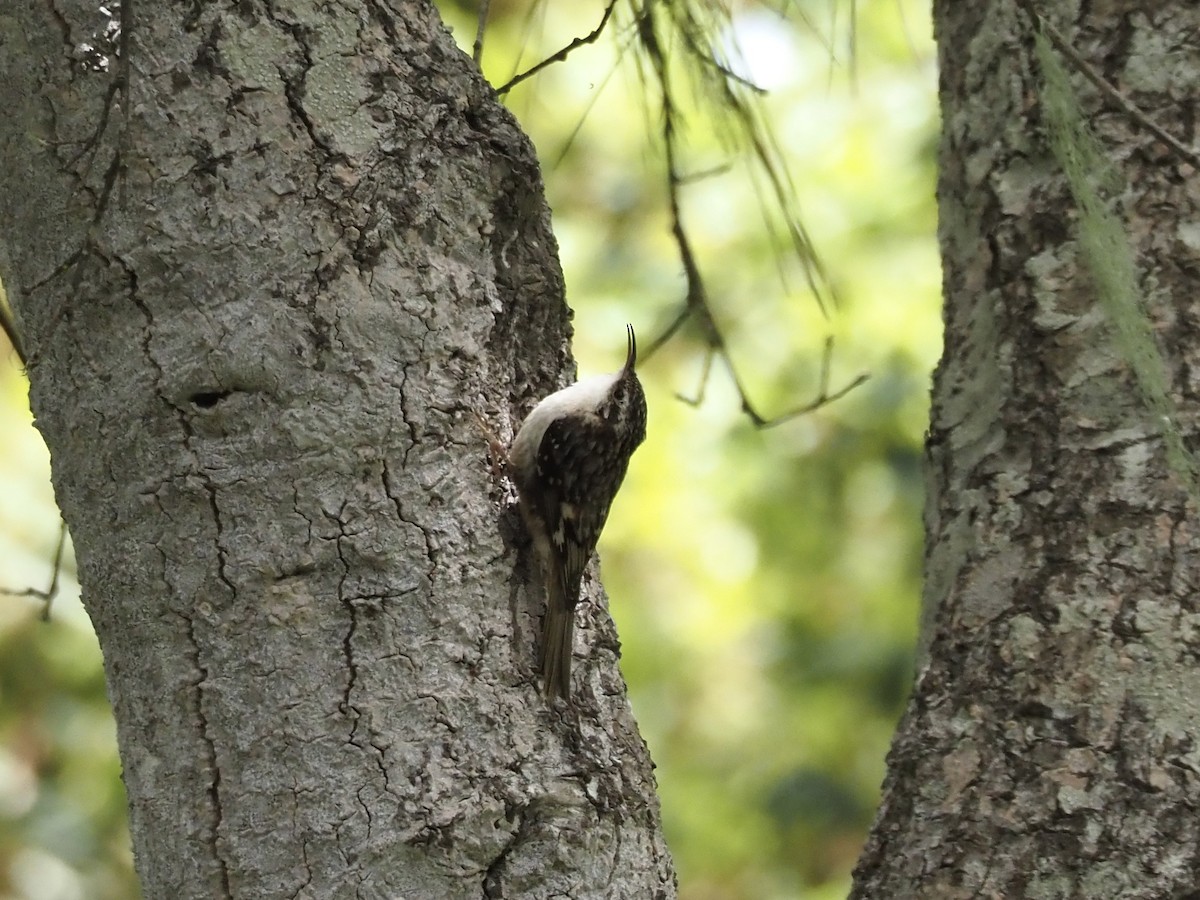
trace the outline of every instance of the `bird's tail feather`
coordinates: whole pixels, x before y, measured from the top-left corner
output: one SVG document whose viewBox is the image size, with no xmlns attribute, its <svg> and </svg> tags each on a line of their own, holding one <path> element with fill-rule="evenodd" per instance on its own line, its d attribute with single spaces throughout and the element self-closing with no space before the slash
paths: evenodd
<svg viewBox="0 0 1200 900">
<path fill-rule="evenodd" d="M 555 697 L 569 698 L 574 624 L 574 605 L 567 602 L 566 593 L 557 579 L 551 579 L 542 631 L 541 662 L 544 693 L 549 700 Z"/>
</svg>

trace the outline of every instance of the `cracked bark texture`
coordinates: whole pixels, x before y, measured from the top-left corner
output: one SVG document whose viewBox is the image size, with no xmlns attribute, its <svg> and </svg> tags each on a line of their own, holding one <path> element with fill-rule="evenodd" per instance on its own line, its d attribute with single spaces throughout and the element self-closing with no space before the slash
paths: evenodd
<svg viewBox="0 0 1200 900">
<path fill-rule="evenodd" d="M 1167 465 L 1163 437 L 1117 348 L 1078 250 L 1077 210 L 1046 140 L 1030 24 L 1010 0 L 934 2 L 941 71 L 940 231 L 945 285 L 945 352 L 935 378 L 928 448 L 927 561 L 928 652 L 892 748 L 881 810 L 856 871 L 854 898 L 1195 898 L 1200 861 L 1200 666 L 1200 599 L 1196 584 L 1200 553 L 1195 504 Z M 1195 172 L 1075 74 L 1075 90 L 1118 175 L 1116 208 L 1135 252 L 1142 297 L 1163 354 L 1184 432 L 1191 443 L 1200 399 L 1200 311 L 1195 298 L 1200 261 L 1200 192 Z M 1088 61 L 1138 106 L 1186 143 L 1195 143 L 1200 104 L 1200 6 L 1184 3 L 1113 2 L 1037 4 Z"/>
<path fill-rule="evenodd" d="M 117 723 L 138 873 L 147 898 L 674 897 L 674 876 L 661 833 L 650 760 L 633 722 L 617 667 L 618 644 L 594 579 L 579 624 L 588 660 L 578 665 L 575 709 L 549 709 L 540 698 L 533 667 L 540 592 L 530 587 L 518 520 L 492 482 L 472 407 L 503 428 L 569 375 L 567 309 L 536 163 L 528 142 L 425 2 L 286 0 L 135 4 L 128 117 L 112 73 L 90 70 L 104 49 L 80 50 L 104 24 L 95 0 L 19 0 L 0 9 L 0 196 L 4 197 L 2 275 L 26 339 L 36 420 L 51 450 L 56 493 L 74 538 L 86 605 L 100 638 Z"/>
</svg>

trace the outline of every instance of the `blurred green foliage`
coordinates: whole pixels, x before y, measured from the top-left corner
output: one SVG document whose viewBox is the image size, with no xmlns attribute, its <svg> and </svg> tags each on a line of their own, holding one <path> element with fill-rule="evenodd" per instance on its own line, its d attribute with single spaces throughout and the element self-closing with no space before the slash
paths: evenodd
<svg viewBox="0 0 1200 900">
<path fill-rule="evenodd" d="M 721 364 L 703 381 L 704 346 L 689 325 L 641 368 L 651 407 L 648 441 L 636 456 L 602 542 L 604 576 L 624 645 L 623 665 L 637 717 L 656 762 L 665 823 L 686 900 L 823 900 L 842 897 L 877 803 L 886 749 L 911 679 L 921 576 L 921 452 L 930 372 L 940 351 L 939 284 L 934 207 L 935 77 L 927 7 L 912 0 L 858 5 L 852 30 L 849 5 L 814 1 L 789 5 L 790 19 L 754 3 L 734 4 L 735 30 L 721 38 L 745 76 L 772 89 L 761 102 L 794 180 L 796 207 L 820 254 L 840 302 L 825 318 L 778 239 L 780 218 L 729 139 L 730 122 L 703 109 L 685 108 L 687 170 L 716 172 L 683 188 L 684 215 L 733 364 L 757 409 L 768 417 L 804 404 L 817 395 L 824 339 L 834 336 L 833 390 L 868 371 L 871 380 L 834 404 L 767 430 L 755 430 Z M 614 368 L 624 352 L 623 323 L 634 322 L 645 347 L 676 316 L 687 288 L 670 234 L 654 87 L 638 76 L 620 21 L 613 31 L 515 89 L 507 99 L 541 153 L 576 325 L 575 350 L 584 374 Z M 70 577 L 49 624 L 38 622 L 39 603 L 0 597 L 0 896 L 61 900 L 135 897 L 114 737 L 96 644 Z M 30 422 L 20 371 L 9 354 L 0 379 L 0 587 L 45 586 L 58 529 L 44 450 Z M 498 84 L 596 26 L 604 5 L 492 0 L 484 70 Z M 446 3 L 446 17 L 467 50 L 474 40 L 475 6 Z"/>
</svg>

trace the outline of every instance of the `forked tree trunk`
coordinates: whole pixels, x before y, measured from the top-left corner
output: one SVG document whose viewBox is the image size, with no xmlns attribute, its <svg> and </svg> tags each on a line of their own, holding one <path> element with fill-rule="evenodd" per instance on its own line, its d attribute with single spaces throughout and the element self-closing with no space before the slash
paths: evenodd
<svg viewBox="0 0 1200 900">
<path fill-rule="evenodd" d="M 56 492 L 75 541 L 85 604 L 100 638 L 117 723 L 138 873 L 147 898 L 673 897 L 675 891 L 646 750 L 633 724 L 615 661 L 617 643 L 602 607 L 583 626 L 573 711 L 546 707 L 532 666 L 540 594 L 528 586 L 519 527 L 492 484 L 473 408 L 501 425 L 565 378 L 567 315 L 540 179 L 529 144 L 425 2 L 138 3 L 132 8 L 130 109 L 123 109 L 111 47 L 92 34 L 105 26 L 97 0 L 22 0 L 0 11 L 0 181 L 3 277 L 24 334 L 36 417 L 52 454 Z"/>
<path fill-rule="evenodd" d="M 1048 141 L 1043 75 L 1034 57 L 1031 21 L 1009 0 L 934 3 L 941 69 L 943 129 L 939 192 L 946 301 L 945 354 L 936 375 L 928 450 L 927 591 L 930 647 L 891 753 L 882 807 L 856 874 L 855 898 L 1157 898 L 1195 896 L 1200 865 L 1200 626 L 1200 530 L 1184 478 L 1167 461 L 1163 430 L 1099 300 L 1097 270 L 1116 265 L 1115 256 L 1084 263 L 1080 210 Z M 1116 174 L 1089 173 L 1111 196 L 1136 260 L 1138 289 L 1166 363 L 1166 379 L 1185 439 L 1195 433 L 1200 346 L 1197 172 L 1076 73 L 1072 83 Z M 1078 5 L 1034 3 L 1108 82 L 1179 139 L 1192 143 L 1200 110 L 1200 6 L 1178 0 L 1167 3 L 1097 3 Z"/>
</svg>

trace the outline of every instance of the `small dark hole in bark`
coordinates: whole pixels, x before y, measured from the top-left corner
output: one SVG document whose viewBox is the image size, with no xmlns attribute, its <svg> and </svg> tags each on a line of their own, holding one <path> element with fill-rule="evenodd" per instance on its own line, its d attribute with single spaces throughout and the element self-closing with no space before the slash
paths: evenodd
<svg viewBox="0 0 1200 900">
<path fill-rule="evenodd" d="M 1018 707 L 1016 711 L 1019 716 L 1038 719 L 1050 719 L 1054 718 L 1054 711 L 1048 706 L 1035 700 L 1032 700 L 1021 703 Z"/>
<path fill-rule="evenodd" d="M 192 404 L 201 409 L 211 409 L 219 402 L 229 396 L 231 392 L 227 391 L 208 391 L 204 392 L 198 392 L 189 397 Z"/>
</svg>

